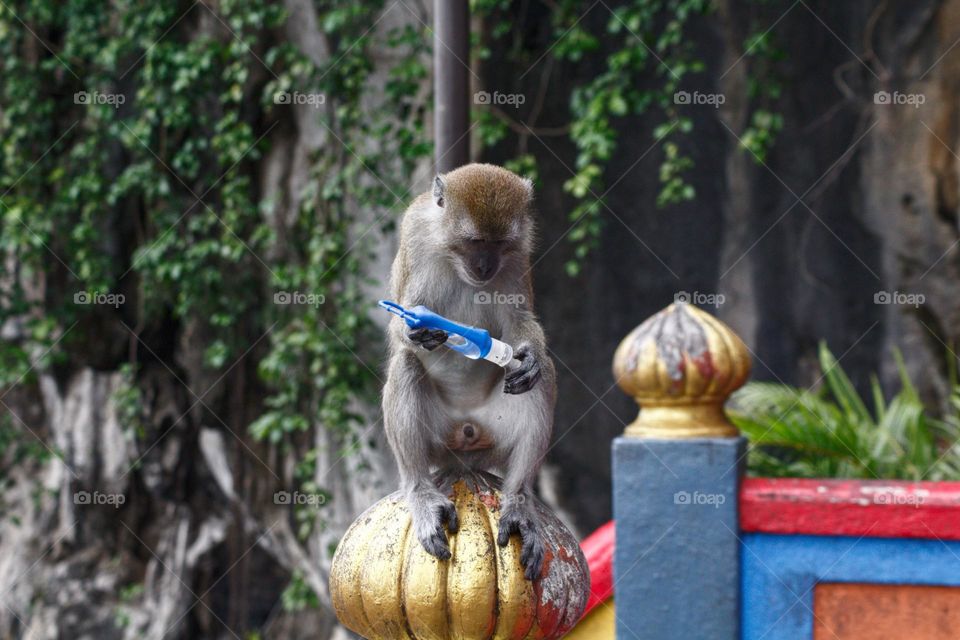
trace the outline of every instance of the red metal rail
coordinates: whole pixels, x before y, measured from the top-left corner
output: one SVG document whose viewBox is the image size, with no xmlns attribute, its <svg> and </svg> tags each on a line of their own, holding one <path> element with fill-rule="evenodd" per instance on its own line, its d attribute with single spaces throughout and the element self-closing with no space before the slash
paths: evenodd
<svg viewBox="0 0 960 640">
<path fill-rule="evenodd" d="M 609 598 L 613 595 L 613 564 L 614 542 L 614 522 L 610 521 L 598 529 L 581 543 L 582 548 L 590 569 L 591 583 L 591 592 L 584 612 L 584 616 L 595 607 Z"/>
<path fill-rule="evenodd" d="M 744 480 L 740 496 L 740 522 L 742 531 L 768 533 L 960 540 L 960 482 L 924 482 L 750 478 Z"/>
</svg>

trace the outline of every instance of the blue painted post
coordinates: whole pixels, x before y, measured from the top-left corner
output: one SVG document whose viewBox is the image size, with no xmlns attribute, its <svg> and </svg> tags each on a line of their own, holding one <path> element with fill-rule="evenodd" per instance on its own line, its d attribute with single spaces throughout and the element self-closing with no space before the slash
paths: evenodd
<svg viewBox="0 0 960 640">
<path fill-rule="evenodd" d="M 616 530 L 614 585 L 617 639 L 653 640 L 740 640 L 740 557 L 738 496 L 746 443 L 723 413 L 723 403 L 749 376 L 750 360 L 745 344 L 724 324 L 693 306 L 677 302 L 644 322 L 620 343 L 613 365 L 618 384 L 642 406 L 639 416 L 613 444 L 613 506 Z"/>
</svg>

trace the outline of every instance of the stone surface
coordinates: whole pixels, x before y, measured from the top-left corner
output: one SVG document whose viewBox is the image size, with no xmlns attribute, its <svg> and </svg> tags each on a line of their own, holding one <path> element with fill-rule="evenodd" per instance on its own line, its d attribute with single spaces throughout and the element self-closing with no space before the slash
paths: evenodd
<svg viewBox="0 0 960 640">
<path fill-rule="evenodd" d="M 621 438 L 616 439 L 613 449 L 614 490 L 613 494 L 616 540 L 614 571 L 618 638 L 642 638 L 646 640 L 674 640 L 678 638 L 709 638 L 713 640 L 739 640 L 739 590 L 740 586 L 737 500 L 741 460 L 745 452 L 744 438 L 666 440 Z"/>
<path fill-rule="evenodd" d="M 933 585 L 960 587 L 957 557 L 960 552 L 960 541 L 918 540 L 839 536 L 791 536 L 760 534 L 743 534 L 743 640 L 790 640 L 814 637 L 817 585 L 827 583 L 867 583 Z M 892 640 L 888 635 L 841 635 L 839 640 Z M 928 640 L 918 632 L 916 636 L 892 636 L 898 640 Z M 957 638 L 955 627 L 948 637 Z M 922 616 L 924 612 L 916 611 L 912 617 Z M 821 632 L 817 637 L 835 637 Z M 916 622 L 916 630 L 923 628 Z"/>
<path fill-rule="evenodd" d="M 814 590 L 814 640 L 855 640 L 863 638 L 874 640 L 955 640 L 960 629 L 960 589 L 940 586 L 902 585 L 878 585 L 827 583 L 817 585 Z"/>
<path fill-rule="evenodd" d="M 688 38 L 708 67 L 683 79 L 690 91 L 723 92 L 727 101 L 719 108 L 688 109 L 694 132 L 678 142 L 696 163 L 689 177 L 697 192 L 696 201 L 660 209 L 655 204 L 663 151 L 650 134 L 666 118 L 659 109 L 617 122 L 618 142 L 607 176 L 601 248 L 585 261 L 582 275 L 572 279 L 558 275 L 572 255 L 572 199 L 559 188 L 576 167 L 576 150 L 565 137 L 541 135 L 518 141 L 512 136 L 481 156 L 497 163 L 526 151 L 535 156 L 539 169 L 540 253 L 535 262 L 536 302 L 558 368 L 557 442 L 547 463 L 578 472 L 559 475 L 557 492 L 585 534 L 610 519 L 608 444 L 636 416 L 633 402 L 613 388 L 608 365 L 618 343 L 637 323 L 667 305 L 682 291 L 726 296 L 715 312 L 754 352 L 754 379 L 810 385 L 820 377 L 815 357 L 818 341 L 825 340 L 861 390 L 877 370 L 888 390 L 898 385 L 891 347 L 899 346 L 923 396 L 935 405 L 946 398 L 951 345 L 960 340 L 960 243 L 957 94 L 960 81 L 959 1 L 865 2 L 748 3 L 722 0 L 711 15 L 694 25 Z M 571 120 L 568 87 L 594 78 L 602 69 L 592 58 L 565 65 L 524 59 L 511 50 L 494 50 L 491 59 L 476 64 L 485 90 L 524 94 L 528 100 L 512 116 L 533 128 L 561 126 Z M 770 77 L 758 56 L 740 57 L 750 36 L 767 30 L 786 57 L 772 69 L 783 84 L 783 97 L 769 106 L 784 119 L 784 129 L 763 166 L 738 145 L 758 101 L 747 98 L 750 79 Z M 537 46 L 549 37 L 550 10 L 546 3 L 512 3 L 509 20 Z M 925 93 L 927 102 L 919 108 L 873 104 L 873 94 L 879 90 Z M 924 293 L 927 305 L 874 305 L 872 295 L 880 290 Z M 585 11 L 580 24 L 600 34 L 611 16 L 601 3 Z M 535 112 L 540 83 L 547 88 L 542 110 Z M 600 40 L 606 54 L 620 43 L 613 37 Z"/>
</svg>

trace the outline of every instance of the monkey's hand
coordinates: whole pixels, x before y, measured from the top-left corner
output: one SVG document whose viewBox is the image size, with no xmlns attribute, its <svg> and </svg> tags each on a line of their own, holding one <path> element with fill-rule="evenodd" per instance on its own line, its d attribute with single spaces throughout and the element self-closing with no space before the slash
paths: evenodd
<svg viewBox="0 0 960 640">
<path fill-rule="evenodd" d="M 450 559 L 451 554 L 444 529 L 445 522 L 450 533 L 456 533 L 458 529 L 458 516 L 453 502 L 435 490 L 419 490 L 411 493 L 408 498 L 408 503 L 410 507 L 414 531 L 423 548 L 432 555 L 442 560 Z"/>
<path fill-rule="evenodd" d="M 527 508 L 519 506 L 505 508 L 501 515 L 497 542 L 500 547 L 507 546 L 511 534 L 518 533 L 521 538 L 521 562 L 525 569 L 525 577 L 529 580 L 533 580 L 540 576 L 545 554 L 545 548 L 535 519 Z M 514 496 L 517 503 L 524 496 Z"/>
<path fill-rule="evenodd" d="M 447 332 L 439 329 L 432 329 L 425 327 L 408 332 L 407 336 L 412 342 L 429 351 L 432 351 L 442 345 L 448 338 Z"/>
<path fill-rule="evenodd" d="M 514 357 L 521 363 L 507 370 L 504 380 L 504 393 L 511 394 L 522 394 L 532 389 L 541 378 L 541 365 L 529 344 L 522 344 L 514 353 Z"/>
</svg>

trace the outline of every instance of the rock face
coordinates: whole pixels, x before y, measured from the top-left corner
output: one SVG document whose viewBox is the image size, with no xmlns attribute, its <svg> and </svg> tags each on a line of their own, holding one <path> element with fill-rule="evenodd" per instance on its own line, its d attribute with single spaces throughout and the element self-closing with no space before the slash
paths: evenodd
<svg viewBox="0 0 960 640">
<path fill-rule="evenodd" d="M 428 554 L 411 532 L 411 520 L 403 496 L 398 492 L 381 499 L 357 519 L 341 540 L 331 568 L 330 591 L 334 608 L 342 624 L 366 638 L 380 640 L 404 639 L 485 638 L 513 639 L 562 637 L 579 619 L 585 607 L 590 586 L 589 572 L 578 541 L 543 503 L 536 501 L 548 553 L 539 579 L 526 581 L 520 560 L 521 546 L 517 535 L 503 548 L 496 543 L 500 511 L 500 496 L 495 478 L 486 475 L 457 480 L 449 490 L 459 517 L 459 531 L 449 536 L 452 558 L 443 562 Z"/>
<path fill-rule="evenodd" d="M 539 159 L 540 250 L 535 269 L 537 304 L 558 369 L 560 390 L 554 439 L 541 482 L 541 493 L 583 534 L 610 518 L 610 442 L 636 414 L 633 401 L 615 389 L 609 366 L 617 344 L 638 322 L 670 303 L 678 292 L 722 294 L 726 302 L 709 310 L 731 326 L 753 352 L 755 378 L 802 384 L 815 382 L 815 348 L 824 338 L 858 384 L 878 370 L 887 386 L 896 385 L 890 349 L 900 347 L 916 383 L 934 407 L 946 399 L 949 364 L 960 336 L 960 169 L 956 151 L 960 145 L 960 0 L 772 3 L 719 1 L 714 14 L 696 24 L 690 36 L 708 70 L 684 77 L 689 88 L 726 95 L 722 108 L 689 106 L 695 133 L 682 144 L 697 164 L 690 176 L 697 201 L 660 210 L 655 206 L 661 150 L 649 150 L 658 115 L 618 121 L 619 145 L 609 167 L 607 204 L 623 222 L 608 217 L 600 246 L 575 280 L 563 275 L 572 204 L 560 189 L 576 159 L 567 137 L 510 136 L 478 159 L 501 163 L 524 146 Z M 138 383 L 146 412 L 137 434 L 121 429 L 114 397 L 131 333 L 117 323 L 90 331 L 95 340 L 32 383 L 2 396 L 28 441 L 57 451 L 42 461 L 21 464 L 3 479 L 0 529 L 0 637 L 140 638 L 229 636 L 225 629 L 266 628 L 278 637 L 327 637 L 334 623 L 325 595 L 330 549 L 361 508 L 392 484 L 392 462 L 378 450 L 375 408 L 360 460 L 339 462 L 341 443 L 323 429 L 303 445 L 327 452 L 315 470 L 333 494 L 327 527 L 303 543 L 271 496 L 294 475 L 293 457 L 254 443 L 244 432 L 257 399 L 249 390 L 255 367 L 237 366 L 221 382 L 198 362 L 209 341 L 191 327 L 154 326 L 142 338 L 158 355 L 134 344 L 142 365 Z M 576 63 L 534 62 L 549 37 L 549 2 L 509 3 L 517 47 L 493 49 L 490 59 L 475 64 L 477 89 L 524 93 L 528 99 L 510 114 L 538 129 L 567 123 L 570 88 L 596 76 L 604 51 Z M 293 232 L 297 194 L 310 184 L 310 157 L 330 149 L 344 153 L 306 104 L 269 134 L 269 147 L 250 173 L 265 201 L 278 203 L 267 215 L 280 244 Z M 738 141 L 756 104 L 748 96 L 754 57 L 743 55 L 748 36 L 768 29 L 786 55 L 776 66 L 784 91 L 772 108 L 783 116 L 784 128 L 763 166 L 741 150 Z M 285 0 L 291 19 L 280 37 L 317 62 L 330 57 L 312 2 Z M 289 618 L 271 609 L 294 571 L 322 595 L 319 609 Z M 430 23 L 430 3 L 403 1 L 370 34 L 398 21 Z M 373 277 L 384 280 L 395 247 L 390 237 L 378 237 Z M 224 26 L 198 5 L 180 24 L 190 30 Z M 582 18 L 594 33 L 603 33 L 611 15 L 600 2 Z M 924 294 L 924 304 L 875 304 L 876 293 Z M 924 96 L 924 104 L 876 103 L 877 92 Z M 113 247 L 131 246 L 132 226 L 107 241 Z M 381 212 L 358 213 L 358 237 Z M 244 508 L 239 495 L 263 508 L 254 514 Z M 31 289 L 44 300 L 43 273 Z M 518 48 L 536 51 L 528 62 L 515 55 Z M 0 328 L 5 340 L 16 331 L 15 322 Z M 183 383 L 205 394 L 201 406 Z M 73 501 L 81 491 L 91 495 L 89 505 Z M 430 168 L 425 166 L 419 190 L 426 190 Z M 541 84 L 547 89 L 543 100 L 532 99 Z M 41 55 L 41 40 L 26 38 Z"/>
<path fill-rule="evenodd" d="M 551 488 L 585 533 L 609 518 L 609 442 L 634 417 L 632 402 L 614 389 L 608 366 L 619 341 L 642 319 L 671 303 L 679 292 L 724 295 L 723 305 L 706 307 L 740 335 L 753 353 L 753 378 L 807 386 L 817 380 L 816 347 L 824 339 L 861 389 L 875 371 L 889 390 L 898 386 L 891 350 L 899 348 L 925 398 L 936 408 L 946 401 L 949 364 L 960 334 L 960 226 L 958 91 L 960 87 L 960 1 L 770 3 L 718 2 L 715 13 L 695 25 L 690 37 L 707 66 L 705 73 L 684 75 L 685 89 L 726 95 L 721 108 L 691 106 L 683 111 L 695 127 L 682 146 L 696 163 L 689 177 L 697 192 L 696 201 L 659 210 L 655 204 L 662 151 L 656 147 L 637 163 L 653 143 L 651 131 L 664 119 L 655 113 L 622 121 L 606 183 L 615 185 L 605 199 L 622 223 L 608 213 L 599 250 L 588 259 L 579 278 L 558 277 L 573 251 L 563 238 L 571 226 L 571 203 L 560 188 L 575 165 L 575 151 L 564 137 L 526 136 L 525 143 L 541 167 L 538 195 L 542 254 L 535 266 L 537 304 L 558 369 L 559 395 L 554 447 L 548 464 L 561 468 L 579 467 L 577 474 L 558 474 Z M 547 64 L 495 52 L 481 73 L 485 90 L 526 94 L 526 102 L 513 115 L 535 129 L 557 127 L 569 121 L 567 89 L 599 73 L 593 62 Z M 747 96 L 751 78 L 764 80 L 751 55 L 743 56 L 748 37 L 768 30 L 785 57 L 773 66 L 784 92 L 771 108 L 783 117 L 784 127 L 763 165 L 738 146 L 756 101 Z M 526 45 L 535 52 L 549 36 L 549 16 L 533 3 L 512 7 L 511 24 L 530 35 Z M 876 304 L 876 293 L 924 294 L 924 304 Z M 582 19 L 593 33 L 602 33 L 611 16 L 599 4 Z M 923 105 L 875 103 L 877 92 L 925 96 Z M 483 155 L 495 163 L 516 154 L 519 146 L 512 137 Z M 537 100 L 538 85 L 550 73 L 544 100 Z"/>
<path fill-rule="evenodd" d="M 9 466 L 4 431 L 0 438 L 0 638 L 100 640 L 239 637 L 256 630 L 271 638 L 332 637 L 336 624 L 326 593 L 332 548 L 359 511 L 392 484 L 393 466 L 377 428 L 376 407 L 351 408 L 370 415 L 368 432 L 350 444 L 323 427 L 320 416 L 308 435 L 283 452 L 258 442 L 246 431 L 263 401 L 250 381 L 257 379 L 255 352 L 237 360 L 228 372 L 210 370 L 201 359 L 212 338 L 190 323 L 177 324 L 160 310 L 161 317 L 134 318 L 99 317 L 84 329 L 90 338 L 52 368 L 41 366 L 47 353 L 30 354 L 38 365 L 20 384 L 0 390 L 0 418 L 41 454 Z M 250 172 L 258 194 L 274 205 L 263 212 L 282 246 L 294 227 L 300 195 L 311 182 L 315 156 L 338 147 L 310 105 L 297 105 L 262 142 L 267 151 Z M 293 506 L 277 504 L 276 491 L 293 486 L 297 463 L 310 448 L 317 448 L 316 479 L 329 494 L 321 526 L 305 537 L 298 530 Z M 281 32 L 271 34 L 320 64 L 330 61 L 329 42 L 310 0 L 285 0 L 290 17 Z M 170 28 L 169 41 L 206 30 L 230 39 L 230 28 L 215 15 L 216 7 L 184 7 L 183 18 Z M 382 253 L 369 271 L 371 278 L 385 281 L 393 249 L 370 224 L 386 212 L 369 207 L 356 215 L 356 237 L 376 238 Z M 430 6 L 415 14 L 398 4 L 368 31 L 375 50 L 389 28 L 430 22 Z M 53 277 L 18 266 L 6 247 L 2 259 L 8 262 L 0 287 L 6 300 L 9 273 L 19 273 L 36 299 L 51 298 L 44 288 Z M 118 401 L 127 386 L 118 364 L 130 355 L 138 361 L 135 389 L 141 411 L 132 421 Z M 318 604 L 289 614 L 279 601 L 294 575 L 317 594 Z M 135 248 L 134 228 L 116 225 L 104 229 L 106 245 Z M 18 344 L 21 318 L 0 326 L 0 338 Z M 384 85 L 391 80 L 381 70 L 375 82 Z M 380 58 L 372 63 L 377 69 L 388 66 Z"/>
</svg>

